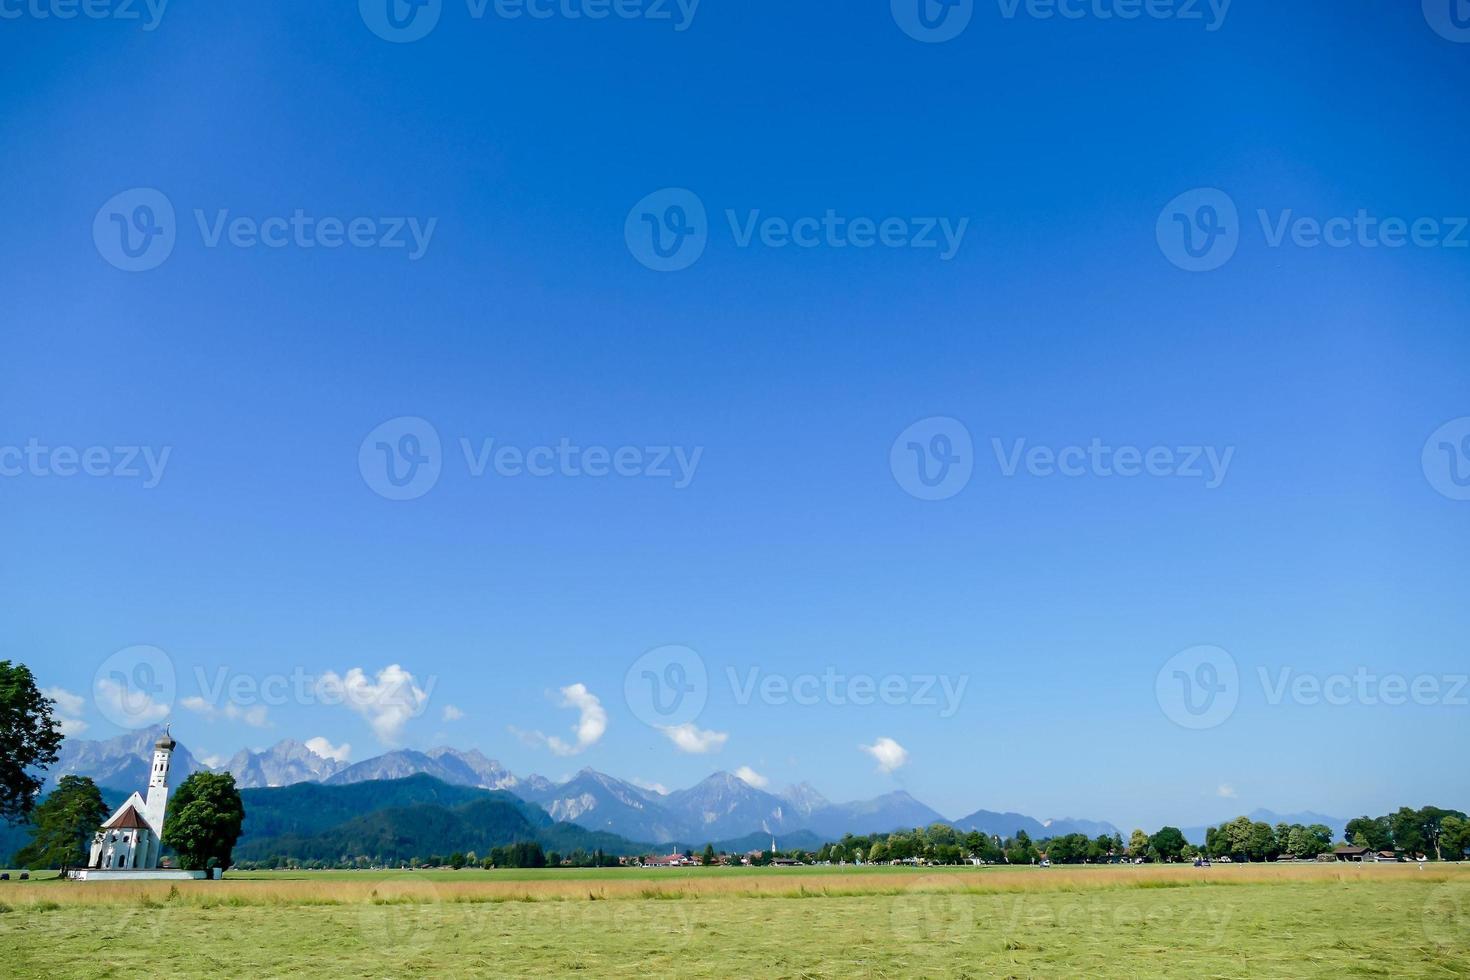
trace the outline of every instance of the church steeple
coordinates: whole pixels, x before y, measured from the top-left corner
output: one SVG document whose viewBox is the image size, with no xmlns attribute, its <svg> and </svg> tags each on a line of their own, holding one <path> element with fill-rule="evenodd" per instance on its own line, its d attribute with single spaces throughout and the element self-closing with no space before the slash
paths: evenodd
<svg viewBox="0 0 1470 980">
<path fill-rule="evenodd" d="M 166 787 L 171 763 L 171 755 L 177 744 L 171 737 L 169 725 L 165 725 L 164 732 L 155 743 L 152 766 L 150 773 L 149 788 L 160 787 Z"/>
</svg>

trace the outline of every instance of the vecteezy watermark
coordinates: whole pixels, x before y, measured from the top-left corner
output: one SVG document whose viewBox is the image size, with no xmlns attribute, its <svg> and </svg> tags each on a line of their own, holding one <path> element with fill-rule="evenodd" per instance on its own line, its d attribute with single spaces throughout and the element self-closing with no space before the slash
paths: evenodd
<svg viewBox="0 0 1470 980">
<path fill-rule="evenodd" d="M 782 217 L 764 215 L 759 208 L 742 212 L 726 208 L 724 216 L 734 247 L 745 249 L 757 246 L 772 249 L 901 249 L 936 250 L 940 261 L 950 261 L 958 254 L 971 219 L 940 217 L 873 217 L 844 215 L 829 207 L 821 216 Z M 703 255 L 713 230 L 702 199 L 686 188 L 667 188 L 648 195 L 634 205 L 625 219 L 624 238 L 629 251 L 640 263 L 655 271 L 670 272 L 689 268 Z"/>
<path fill-rule="evenodd" d="M 488 436 L 476 439 L 460 437 L 457 442 L 468 476 L 479 479 L 491 474 L 504 479 L 528 477 L 534 479 L 562 478 L 579 479 L 637 478 L 668 481 L 674 490 L 684 490 L 693 482 L 704 453 L 703 446 L 658 445 L 584 446 L 564 436 L 555 443 L 519 447 Z M 437 483 L 445 464 L 439 434 L 432 424 L 419 417 L 400 417 L 383 422 L 363 439 L 358 452 L 359 471 L 370 489 L 390 500 L 412 500 L 427 494 Z"/>
<path fill-rule="evenodd" d="M 79 476 L 102 478 L 141 480 L 144 489 L 154 489 L 162 480 L 172 452 L 172 446 L 49 446 L 32 437 L 22 446 L 0 444 L 0 478 L 65 478 Z"/>
<path fill-rule="evenodd" d="M 709 677 L 704 661 L 698 653 L 689 647 L 680 645 L 666 645 L 647 651 L 631 664 L 625 674 L 624 689 L 625 701 L 636 718 L 653 728 L 670 729 L 693 724 L 703 712 L 709 693 Z"/>
<path fill-rule="evenodd" d="M 1071 478 L 1089 477 L 1130 479 L 1140 476 L 1200 480 L 1205 489 L 1216 489 L 1224 483 L 1236 451 L 1234 446 L 1219 447 L 1204 445 L 1111 446 L 1096 436 L 1088 444 L 1056 447 L 1042 445 L 1028 446 L 1027 439 L 1014 439 L 1008 446 L 998 438 L 990 440 L 1002 476 L 1013 477 L 1023 471 L 1029 476 L 1041 478 L 1056 476 Z"/>
<path fill-rule="evenodd" d="M 1007 479 L 1023 475 L 1035 478 L 1167 478 L 1199 481 L 1205 489 L 1216 489 L 1224 483 L 1236 453 L 1235 446 L 1189 445 L 1114 445 L 1094 436 L 1088 443 L 1056 446 L 1030 444 L 1028 440 L 992 438 L 990 443 L 999 474 Z M 901 488 L 918 499 L 929 501 L 948 499 L 962 491 L 971 479 L 977 460 L 970 431 L 957 419 L 935 416 L 910 425 L 894 440 L 889 453 L 890 470 Z"/>
<path fill-rule="evenodd" d="M 1155 692 L 1157 701 L 1165 716 L 1176 724 L 1188 729 L 1201 730 L 1218 727 L 1233 715 L 1240 697 L 1239 671 L 1235 660 L 1227 651 L 1217 646 L 1201 645 L 1178 652 L 1165 663 L 1156 676 Z"/>
<path fill-rule="evenodd" d="M 1212 33 L 1223 27 L 1233 0 L 997 0 L 1003 19 L 1012 20 L 1020 15 L 1039 20 L 1063 19 L 1072 21 L 1087 20 L 1103 21 L 1168 20 L 1202 24 L 1205 30 Z"/>
<path fill-rule="evenodd" d="M 1298 215 L 1290 207 L 1275 212 L 1257 208 L 1256 215 L 1266 247 L 1276 249 L 1289 246 L 1307 249 L 1326 248 L 1396 249 L 1405 247 L 1456 249 L 1470 248 L 1470 217 L 1383 217 L 1360 208 L 1353 216 L 1312 217 Z M 1156 221 L 1156 242 L 1168 261 L 1185 271 L 1202 272 L 1218 269 L 1233 258 L 1242 241 L 1244 226 L 1233 198 L 1217 188 L 1199 188 L 1177 196 L 1164 207 Z"/>
<path fill-rule="evenodd" d="M 954 39 L 964 32 L 971 22 L 974 12 L 974 0 L 890 0 L 892 16 L 900 28 L 913 39 L 926 43 L 942 43 Z"/>
<path fill-rule="evenodd" d="M 402 501 L 417 499 L 432 490 L 440 478 L 443 464 L 442 447 L 437 429 L 428 421 L 418 417 L 404 416 L 385 421 L 370 432 L 360 444 L 358 458 L 359 470 L 365 482 L 375 493 L 389 500 Z"/>
<path fill-rule="evenodd" d="M 193 209 L 193 219 L 204 248 L 334 250 L 345 247 L 356 249 L 404 250 L 409 261 L 420 260 L 428 250 L 439 219 L 408 216 L 374 217 L 316 216 L 298 207 L 289 214 L 263 217 L 232 215 L 229 209 Z M 100 208 L 93 221 L 93 239 L 100 256 L 122 271 L 139 272 L 154 269 L 168 259 L 177 244 L 178 230 L 174 207 L 165 194 L 153 188 L 135 188 L 115 195 Z"/>
<path fill-rule="evenodd" d="M 1214 948 L 1224 947 L 1235 908 L 1223 901 L 1210 902 L 1202 909 L 1197 903 L 1177 904 L 1147 890 L 1139 891 L 1146 899 L 1129 900 L 1117 893 L 1011 892 L 983 896 L 962 890 L 965 885 L 947 874 L 918 877 L 890 902 L 890 933 L 906 942 L 971 943 L 981 934 L 1007 942 L 1033 940 L 1038 935 L 1062 933 L 1072 937 L 1087 936 L 1106 942 L 1122 934 L 1138 935 L 1140 930 L 1166 937 L 1186 928 Z M 1207 938 L 1201 928 L 1206 922 L 1213 928 Z"/>
<path fill-rule="evenodd" d="M 692 25 L 701 0 L 465 0 L 466 13 L 471 21 L 481 21 L 490 16 L 508 21 L 600 21 L 613 19 L 671 25 L 676 33 L 687 31 Z M 359 12 L 366 26 L 377 36 L 392 43 L 409 43 L 426 37 L 440 22 L 445 4 L 444 0 L 359 0 Z"/>
<path fill-rule="evenodd" d="M 160 723 L 169 717 L 175 699 L 177 678 L 174 663 L 166 652 L 155 646 L 134 645 L 113 653 L 100 664 L 94 673 L 92 690 L 93 700 L 100 713 L 109 721 L 122 728 L 131 729 L 145 728 Z"/>
<path fill-rule="evenodd" d="M 210 709 L 268 707 L 291 705 L 347 706 L 355 709 L 396 710 L 405 719 L 422 715 L 438 682 L 438 675 L 428 675 L 421 681 L 395 664 L 370 677 L 361 669 L 351 669 L 343 676 L 331 671 L 311 673 L 299 666 L 286 673 L 249 674 L 222 667 L 209 674 L 200 666 L 194 667 L 193 678 L 200 695 L 185 700 L 183 704 L 193 710 L 208 714 Z"/>
<path fill-rule="evenodd" d="M 938 709 L 939 717 L 949 719 L 959 711 L 969 682 L 969 675 L 919 673 L 878 675 L 843 671 L 832 665 L 818 672 L 785 673 L 768 671 L 759 666 L 725 666 L 723 674 L 732 702 L 744 708 L 755 702 L 775 707 L 824 705 L 836 707 L 901 706 Z M 635 660 L 625 673 L 624 698 L 635 718 L 664 733 L 685 752 L 702 753 L 722 746 L 727 736 L 700 730 L 694 724 L 705 710 L 711 691 L 711 675 L 701 654 L 684 645 L 668 645 L 652 649 Z"/>
<path fill-rule="evenodd" d="M 1330 706 L 1398 707 L 1407 705 L 1462 708 L 1470 705 L 1470 674 L 1456 673 L 1407 675 L 1399 672 L 1379 672 L 1362 665 L 1349 672 L 1313 673 L 1286 666 L 1273 667 L 1257 666 L 1256 675 L 1265 705 L 1275 708 L 1287 703 L 1305 707 Z M 1227 651 L 1215 646 L 1196 646 L 1173 656 L 1156 675 L 1156 698 L 1165 716 L 1182 727 L 1198 730 L 1217 728 L 1231 717 L 1239 704 L 1243 686 L 1236 661 Z"/>
<path fill-rule="evenodd" d="M 143 31 L 150 32 L 159 27 L 169 0 L 0 0 L 0 20 L 72 20 L 80 18 L 91 20 L 109 20 L 140 23 Z"/>
<path fill-rule="evenodd" d="M 1422 0 L 1424 17 L 1431 28 L 1442 37 L 1455 43 L 1470 43 L 1470 0 Z"/>
<path fill-rule="evenodd" d="M 756 700 L 770 706 L 860 706 L 883 705 L 939 708 L 938 717 L 948 719 L 958 713 L 970 676 L 925 673 L 876 675 L 864 673 L 845 673 L 830 665 L 820 673 L 785 674 L 768 672 L 754 666 L 740 670 L 727 665 L 725 673 L 736 704 L 745 706 Z"/>
<path fill-rule="evenodd" d="M 1470 706 L 1467 689 L 1470 685 L 1470 674 L 1422 674 L 1411 676 L 1392 672 L 1380 674 L 1360 665 L 1351 673 L 1314 674 L 1283 667 L 1273 670 L 1258 666 L 1257 671 L 1267 705 L 1278 706 L 1288 701 L 1303 706 L 1329 705 L 1337 707 L 1351 705 L 1396 707 L 1406 705 L 1463 707 Z"/>
<path fill-rule="evenodd" d="M 1224 24 L 1233 0 L 995 0 L 1002 20 L 1012 21 L 1022 17 L 1033 20 L 1100 21 L 1170 20 L 1202 24 L 1207 32 L 1217 32 Z M 925 43 L 941 43 L 955 39 L 969 27 L 975 12 L 975 0 L 890 0 L 891 12 L 896 23 L 908 36 Z"/>
<path fill-rule="evenodd" d="M 931 417 L 914 423 L 900 433 L 891 445 L 889 457 L 890 470 L 900 487 L 916 498 L 928 501 L 944 500 L 957 495 L 967 486 L 973 474 L 975 459 L 973 441 L 967 428 L 958 420 L 947 417 Z"/>
<path fill-rule="evenodd" d="M 105 202 L 94 217 L 93 238 L 98 252 L 107 262 L 124 271 L 139 272 L 150 270 L 162 264 L 172 253 L 176 240 L 176 224 L 174 208 L 168 198 L 158 190 L 150 188 L 135 188 L 117 194 Z"/>
<path fill-rule="evenodd" d="M 1460 501 L 1470 500 L 1470 417 L 1463 417 L 1445 423 L 1430 436 L 1423 447 L 1421 463 L 1426 479 L 1437 492 L 1450 499 Z"/>
</svg>

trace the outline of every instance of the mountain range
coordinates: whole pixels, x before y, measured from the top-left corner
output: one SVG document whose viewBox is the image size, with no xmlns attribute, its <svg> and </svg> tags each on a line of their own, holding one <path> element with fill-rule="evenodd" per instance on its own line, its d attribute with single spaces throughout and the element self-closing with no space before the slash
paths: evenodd
<svg viewBox="0 0 1470 980">
<path fill-rule="evenodd" d="M 1021 814 L 980 810 L 954 821 L 901 790 L 866 800 L 834 804 L 805 782 L 773 793 L 726 772 L 716 772 L 692 787 L 662 793 L 586 768 L 562 784 L 536 775 L 520 777 L 478 751 L 440 747 L 428 751 L 394 750 L 352 765 L 326 757 L 303 743 L 288 739 L 261 751 L 242 750 L 215 771 L 231 771 L 242 790 L 308 786 L 344 787 L 424 776 L 448 786 L 507 793 L 542 810 L 552 823 L 576 824 L 588 831 L 651 844 L 708 842 L 807 833 L 826 839 L 948 822 L 962 830 L 1009 836 L 1022 829 L 1035 838 L 1082 831 L 1090 836 L 1118 832 L 1107 822 L 1066 819 L 1043 821 Z M 103 741 L 65 740 L 59 763 L 50 769 L 47 790 L 65 774 L 87 775 L 107 788 L 130 789 L 145 786 L 153 744 L 163 729 L 154 727 Z M 174 779 L 208 768 L 179 743 L 174 756 Z M 304 833 L 306 828 L 273 828 L 272 833 Z M 452 808 L 472 801 L 461 799 L 447 805 Z"/>
</svg>

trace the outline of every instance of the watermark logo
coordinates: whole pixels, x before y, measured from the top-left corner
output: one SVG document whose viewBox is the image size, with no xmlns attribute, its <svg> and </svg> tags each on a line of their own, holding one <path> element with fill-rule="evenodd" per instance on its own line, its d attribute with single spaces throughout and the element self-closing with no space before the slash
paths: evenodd
<svg viewBox="0 0 1470 980">
<path fill-rule="evenodd" d="M 1238 667 L 1233 657 L 1218 646 L 1201 645 L 1184 650 L 1172 657 L 1159 671 L 1156 678 L 1156 699 L 1165 716 L 1181 727 L 1193 730 L 1212 729 L 1224 723 L 1233 715 L 1240 697 L 1240 683 Z"/>
<path fill-rule="evenodd" d="M 1212 271 L 1222 266 L 1234 256 L 1240 241 L 1240 223 L 1238 209 L 1229 195 L 1215 188 L 1199 188 L 1181 194 L 1169 202 L 1160 213 L 1156 225 L 1156 239 L 1163 254 L 1176 266 L 1190 272 Z"/>
<path fill-rule="evenodd" d="M 46 445 L 33 436 L 22 446 L 0 444 L 0 478 L 66 478 L 80 475 L 87 477 L 142 480 L 143 489 L 153 489 L 161 483 L 172 453 L 172 446 L 94 446 Z"/>
<path fill-rule="evenodd" d="M 1425 902 L 1422 912 L 1422 920 L 1424 935 L 1430 942 L 1444 950 L 1463 951 L 1470 942 L 1470 888 L 1461 880 L 1448 880 L 1435 887 Z"/>
<path fill-rule="evenodd" d="M 644 266 L 657 272 L 673 272 L 687 269 L 700 259 L 708 245 L 709 225 L 705 207 L 701 199 L 691 191 L 683 188 L 667 188 L 651 194 L 639 201 L 628 214 L 625 224 L 625 240 L 630 253 Z"/>
<path fill-rule="evenodd" d="M 94 674 L 92 691 L 94 704 L 106 719 L 121 728 L 138 729 L 158 724 L 168 719 L 176 695 L 177 679 L 175 665 L 167 653 L 156 646 L 136 645 L 117 651 L 101 663 Z"/>
<path fill-rule="evenodd" d="M 822 214 L 787 217 L 765 214 L 759 209 L 724 209 L 724 222 L 735 248 L 865 250 L 876 248 L 933 250 L 942 262 L 950 261 L 959 253 L 970 224 L 970 219 L 929 216 L 876 218 L 867 216 L 848 216 L 828 207 Z M 645 197 L 628 213 L 624 230 L 627 248 L 639 262 L 656 271 L 669 272 L 686 269 L 702 256 L 714 231 L 703 201 L 690 190 L 670 187 Z"/>
<path fill-rule="evenodd" d="M 916 422 L 900 433 L 891 446 L 889 457 L 890 469 L 898 485 L 913 497 L 927 501 L 941 501 L 957 495 L 968 485 L 973 474 L 975 455 L 971 434 L 962 422 L 950 417 L 931 417 Z"/>
<path fill-rule="evenodd" d="M 317 216 L 297 207 L 291 213 L 259 217 L 232 214 L 226 207 L 211 212 L 196 207 L 192 212 L 196 229 L 204 248 L 268 249 L 335 250 L 340 248 L 402 250 L 409 261 L 418 261 L 427 253 L 439 219 L 410 216 Z M 137 188 L 114 196 L 98 212 L 93 223 L 93 238 L 100 255 L 113 266 L 133 273 L 157 268 L 170 256 L 177 242 L 178 230 L 173 204 L 160 190 Z"/>
<path fill-rule="evenodd" d="M 706 704 L 709 691 L 708 673 L 703 658 L 691 648 L 679 645 L 666 645 L 646 652 L 629 667 L 625 675 L 624 692 L 625 700 L 633 714 L 646 725 L 661 730 L 691 724 L 700 716 Z"/>
<path fill-rule="evenodd" d="M 1256 669 L 1267 705 L 1278 706 L 1289 699 L 1293 704 L 1310 707 L 1321 705 L 1340 707 L 1351 705 L 1396 707 L 1411 704 L 1422 707 L 1439 706 L 1463 708 L 1470 704 L 1466 691 L 1470 686 L 1470 674 L 1421 674 L 1411 677 L 1397 673 L 1379 674 L 1361 665 L 1352 673 L 1317 674 L 1298 672 L 1290 667 L 1281 667 L 1273 673 L 1263 666 Z"/>
<path fill-rule="evenodd" d="M 1274 250 L 1289 247 L 1304 249 L 1397 249 L 1402 247 L 1453 249 L 1470 249 L 1470 217 L 1454 216 L 1384 217 L 1361 207 L 1352 214 L 1321 217 L 1297 214 L 1293 208 L 1270 210 L 1260 207 L 1254 211 L 1264 245 Z M 1235 202 L 1221 190 L 1205 188 L 1182 193 L 1167 205 L 1159 215 L 1155 233 L 1161 252 L 1175 265 L 1190 272 L 1207 272 L 1218 268 L 1233 258 L 1242 241 L 1244 228 Z"/>
<path fill-rule="evenodd" d="M 176 221 L 173 205 L 163 193 L 153 188 L 134 188 L 115 195 L 101 207 L 94 218 L 92 238 L 101 257 L 115 267 L 128 272 L 148 271 L 161 265 L 172 253 L 176 240 Z"/>
<path fill-rule="evenodd" d="M 925 43 L 943 43 L 954 39 L 965 31 L 974 16 L 974 0 L 891 0 L 891 12 L 896 23 L 910 38 Z"/>
<path fill-rule="evenodd" d="M 406 877 L 386 878 L 375 882 L 365 900 L 357 905 L 357 926 L 362 942 L 372 950 L 388 973 L 410 972 L 426 951 L 432 948 L 441 929 L 460 929 L 468 926 L 470 914 L 466 905 L 446 901 L 430 879 L 421 874 Z"/>
<path fill-rule="evenodd" d="M 384 498 L 396 501 L 412 500 L 424 496 L 436 485 L 441 475 L 443 458 L 439 434 L 432 424 L 422 418 L 409 416 L 391 419 L 378 426 L 365 437 L 360 445 L 358 459 L 360 473 L 368 487 Z"/>
<path fill-rule="evenodd" d="M 1458 43 L 1470 43 L 1470 0 L 1422 0 L 1423 11 L 1426 21 L 1435 32 L 1447 40 Z"/>
<path fill-rule="evenodd" d="M 1065 478 L 1135 478 L 1140 476 L 1200 480 L 1205 489 L 1213 490 L 1223 486 L 1236 453 L 1235 446 L 1190 445 L 1114 446 L 1095 436 L 1086 446 L 1078 444 L 1062 446 L 1032 445 L 1024 438 L 1015 439 L 1008 445 L 1000 438 L 991 438 L 992 450 L 1002 476 L 1012 478 L 1023 472 L 1031 477 L 1046 478 L 1060 475 Z"/>
<path fill-rule="evenodd" d="M 820 673 L 787 674 L 768 672 L 753 666 L 742 672 L 728 665 L 725 672 L 735 703 L 743 707 L 758 699 L 762 704 L 779 707 L 791 705 L 806 707 L 819 705 L 867 707 L 880 704 L 892 707 L 936 708 L 940 718 L 948 719 L 958 714 L 970 679 L 968 675 L 930 674 L 926 673 L 874 675 L 863 673 L 847 674 L 830 665 Z"/>
<path fill-rule="evenodd" d="M 955 881 L 943 875 L 925 875 L 914 880 L 890 902 L 890 933 L 909 943 L 937 943 L 949 946 L 959 946 L 971 941 L 979 928 L 979 901 L 976 896 L 957 890 Z"/>
<path fill-rule="evenodd" d="M 359 12 L 365 24 L 377 36 L 392 43 L 408 43 L 420 40 L 432 32 L 439 22 L 442 11 L 443 0 L 359 0 Z"/>
<path fill-rule="evenodd" d="M 92 20 L 141 21 L 141 30 L 151 32 L 160 25 L 169 0 L 0 0 L 0 20 L 16 20 L 28 17 L 37 20 L 72 20 L 81 17 Z"/>
<path fill-rule="evenodd" d="M 1422 469 L 1429 483 L 1440 494 L 1450 499 L 1460 501 L 1470 500 L 1470 416 L 1447 422 L 1433 433 L 1425 443 L 1422 454 Z"/>
<path fill-rule="evenodd" d="M 1105 0 L 997 0 L 1003 19 L 1012 20 L 1023 12 L 1030 19 L 1078 21 L 1088 19 L 1104 22 L 1117 21 L 1133 21 L 1141 19 L 1202 23 L 1207 34 L 1215 32 L 1223 27 L 1233 0 Z"/>
</svg>

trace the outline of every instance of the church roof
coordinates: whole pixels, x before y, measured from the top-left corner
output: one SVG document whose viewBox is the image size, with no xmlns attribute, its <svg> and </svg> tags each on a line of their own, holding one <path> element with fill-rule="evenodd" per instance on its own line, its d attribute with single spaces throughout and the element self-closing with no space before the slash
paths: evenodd
<svg viewBox="0 0 1470 980">
<path fill-rule="evenodd" d="M 103 829 L 146 829 L 151 830 L 150 826 L 132 805 L 128 805 L 115 817 L 105 825 Z"/>
</svg>

